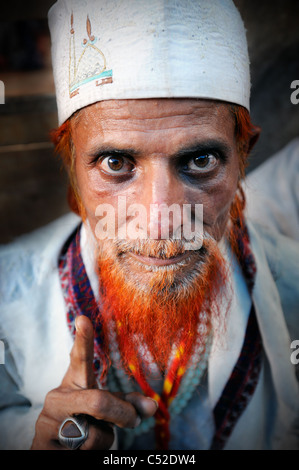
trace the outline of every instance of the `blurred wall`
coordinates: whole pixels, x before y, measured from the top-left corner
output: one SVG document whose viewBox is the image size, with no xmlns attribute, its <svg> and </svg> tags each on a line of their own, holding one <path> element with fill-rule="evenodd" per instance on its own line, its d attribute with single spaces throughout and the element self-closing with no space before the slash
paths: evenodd
<svg viewBox="0 0 299 470">
<path fill-rule="evenodd" d="M 18 235 L 27 232 L 48 222 L 68 211 L 66 200 L 67 181 L 58 158 L 53 155 L 53 149 L 49 139 L 49 131 L 57 125 L 57 121 L 54 85 L 51 68 L 50 41 L 46 18 L 47 12 L 54 0 L 16 0 L 12 3 L 5 2 L 1 7 L 0 20 L 0 79 L 5 83 L 5 104 L 0 105 L 0 218 L 1 222 L 0 243 L 9 241 Z M 252 155 L 249 171 L 255 168 L 299 134 L 299 105 L 293 105 L 290 100 L 291 91 L 290 86 L 293 80 L 299 80 L 299 1 L 293 0 L 235 0 L 246 25 L 251 61 L 252 83 L 251 110 L 253 121 L 262 127 L 262 135 Z"/>
<path fill-rule="evenodd" d="M 5 104 L 0 106 L 0 219 L 1 223 L 0 242 L 7 242 L 19 235 L 47 223 L 68 211 L 66 196 L 67 180 L 59 158 L 54 155 L 53 148 L 49 138 L 49 132 L 57 126 L 57 113 L 54 84 L 51 66 L 50 39 L 47 21 L 47 11 L 55 0 L 15 0 L 14 2 L 1 4 L 0 21 L 0 79 L 5 83 Z"/>
<path fill-rule="evenodd" d="M 251 103 L 251 113 L 253 122 L 261 126 L 262 132 L 258 143 L 252 154 L 249 170 L 252 170 L 284 146 L 295 137 L 299 137 L 299 105 L 291 104 L 290 97 L 293 90 L 289 89 L 292 81 L 299 80 L 299 4 L 298 0 L 234 0 L 242 15 L 247 31 L 248 44 L 251 63 L 252 86 Z"/>
</svg>

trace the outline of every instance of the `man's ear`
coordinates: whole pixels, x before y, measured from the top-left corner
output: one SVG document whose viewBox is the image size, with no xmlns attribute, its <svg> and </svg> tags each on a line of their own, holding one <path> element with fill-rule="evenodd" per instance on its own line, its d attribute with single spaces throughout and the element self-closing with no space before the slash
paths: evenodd
<svg viewBox="0 0 299 470">
<path fill-rule="evenodd" d="M 250 137 L 248 144 L 247 150 L 247 154 L 248 156 L 257 142 L 260 136 L 261 132 L 261 128 L 258 126 L 254 126 L 252 130 L 252 134 Z"/>
</svg>

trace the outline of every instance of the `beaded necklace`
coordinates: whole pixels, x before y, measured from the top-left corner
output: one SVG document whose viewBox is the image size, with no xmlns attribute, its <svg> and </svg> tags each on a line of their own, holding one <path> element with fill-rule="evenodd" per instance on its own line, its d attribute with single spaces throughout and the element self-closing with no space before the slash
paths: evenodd
<svg viewBox="0 0 299 470">
<path fill-rule="evenodd" d="M 212 343 L 212 335 L 208 335 L 205 345 L 197 341 L 192 355 L 184 371 L 181 368 L 180 379 L 180 383 L 176 383 L 177 390 L 171 389 L 171 382 L 164 381 L 164 385 L 161 393 L 157 393 L 143 378 L 143 382 L 136 380 L 140 387 L 146 395 L 155 399 L 159 404 L 159 413 L 154 417 L 144 419 L 138 427 L 124 430 L 125 436 L 123 442 L 124 448 L 129 448 L 134 440 L 135 436 L 139 436 L 155 427 L 156 439 L 158 444 L 163 448 L 168 444 L 169 437 L 169 419 L 179 414 L 185 407 L 192 396 L 194 391 L 198 386 L 207 369 L 207 365 Z M 123 368 L 112 364 L 119 364 L 120 358 L 115 332 L 115 328 L 112 328 L 110 343 L 110 354 L 112 365 L 109 371 L 108 378 L 108 389 L 112 391 L 121 391 L 125 393 L 136 391 L 136 383 L 129 379 Z M 174 368 L 180 357 L 177 357 L 175 362 L 170 361 Z M 168 422 L 163 421 L 164 416 L 168 418 Z M 169 367 L 168 376 L 172 372 Z M 155 382 L 155 389 L 157 386 L 157 379 Z M 162 402 L 167 399 L 166 405 Z M 154 363 L 151 367 L 155 368 Z"/>
</svg>

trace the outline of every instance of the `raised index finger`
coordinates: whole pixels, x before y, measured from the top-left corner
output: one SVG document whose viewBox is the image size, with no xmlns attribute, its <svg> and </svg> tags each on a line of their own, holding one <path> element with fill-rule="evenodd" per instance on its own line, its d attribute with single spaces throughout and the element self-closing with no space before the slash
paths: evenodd
<svg viewBox="0 0 299 470">
<path fill-rule="evenodd" d="M 76 328 L 76 333 L 74 343 L 70 355 L 70 364 L 62 382 L 62 386 L 82 389 L 93 388 L 95 385 L 95 378 L 93 369 L 94 347 L 94 333 L 91 321 L 86 316 L 82 315 L 77 317 L 75 322 Z"/>
</svg>

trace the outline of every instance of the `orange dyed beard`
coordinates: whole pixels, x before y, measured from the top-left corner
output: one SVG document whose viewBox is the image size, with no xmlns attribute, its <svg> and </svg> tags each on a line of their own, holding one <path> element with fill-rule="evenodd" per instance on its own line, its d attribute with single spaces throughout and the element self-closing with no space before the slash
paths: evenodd
<svg viewBox="0 0 299 470">
<path fill-rule="evenodd" d="M 225 263 L 216 242 L 209 237 L 203 241 L 201 250 L 187 252 L 189 256 L 178 263 L 167 266 L 144 266 L 131 253 L 147 256 L 153 256 L 165 259 L 176 256 L 185 252 L 184 243 L 180 240 L 140 240 L 131 242 L 106 240 L 101 242 L 98 263 L 102 309 L 102 324 L 106 357 L 109 357 L 109 343 L 111 339 L 111 330 L 115 324 L 117 332 L 118 345 L 123 365 L 130 374 L 129 365 L 133 363 L 135 367 L 141 367 L 149 373 L 151 360 L 157 365 L 162 373 L 166 370 L 174 347 L 184 343 L 184 361 L 188 360 L 196 343 L 204 347 L 212 328 L 212 317 L 219 315 L 217 296 L 223 293 L 226 282 L 226 274 Z M 141 354 L 145 345 L 150 355 Z"/>
</svg>

